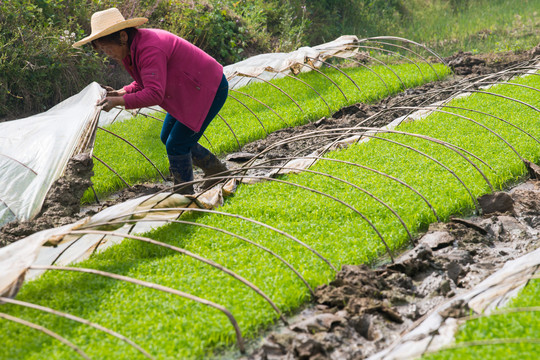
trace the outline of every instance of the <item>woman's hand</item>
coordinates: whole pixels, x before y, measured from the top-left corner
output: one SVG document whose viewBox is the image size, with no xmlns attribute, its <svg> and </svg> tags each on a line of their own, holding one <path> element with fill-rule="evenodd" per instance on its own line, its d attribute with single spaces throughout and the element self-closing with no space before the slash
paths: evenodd
<svg viewBox="0 0 540 360">
<path fill-rule="evenodd" d="M 126 91 L 122 88 L 123 89 L 107 91 L 107 97 L 120 97 L 126 94 Z"/>
<path fill-rule="evenodd" d="M 122 88 L 118 90 L 116 90 L 113 88 L 109 86 L 104 85 L 100 85 L 101 87 L 107 91 L 107 97 L 115 97 L 122 96 L 126 94 L 126 91 Z"/>
<path fill-rule="evenodd" d="M 110 91 L 114 91 L 114 88 L 111 87 L 106 85 L 101 85 L 100 83 L 100 86 L 108 92 Z"/>
<path fill-rule="evenodd" d="M 117 106 L 124 106 L 125 104 L 123 97 L 119 96 L 108 96 L 97 102 L 97 106 L 102 106 L 102 110 L 108 112 L 113 108 Z"/>
</svg>

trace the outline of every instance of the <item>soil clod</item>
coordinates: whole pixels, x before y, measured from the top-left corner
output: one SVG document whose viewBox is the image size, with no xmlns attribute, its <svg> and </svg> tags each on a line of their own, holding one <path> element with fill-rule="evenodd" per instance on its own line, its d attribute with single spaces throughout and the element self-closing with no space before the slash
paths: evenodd
<svg viewBox="0 0 540 360">
<path fill-rule="evenodd" d="M 513 201 L 512 197 L 508 194 L 503 192 L 497 192 L 492 194 L 488 194 L 481 196 L 478 200 L 480 206 L 484 214 L 498 213 L 513 212 Z"/>
</svg>

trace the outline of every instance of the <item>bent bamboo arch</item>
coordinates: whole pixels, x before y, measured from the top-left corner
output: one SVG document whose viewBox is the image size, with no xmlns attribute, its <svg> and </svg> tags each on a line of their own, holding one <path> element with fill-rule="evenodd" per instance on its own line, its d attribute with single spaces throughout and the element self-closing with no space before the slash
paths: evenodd
<svg viewBox="0 0 540 360">
<path fill-rule="evenodd" d="M 274 302 L 261 290 L 255 285 L 240 275 L 225 267 L 213 261 L 184 249 L 171 245 L 146 237 L 132 235 L 113 232 L 94 230 L 72 230 L 67 234 L 78 234 L 82 235 L 87 234 L 106 235 L 122 237 L 144 242 L 163 247 L 190 257 L 197 261 L 204 263 L 230 276 L 250 288 L 264 299 L 272 307 L 284 324 L 288 324 L 281 312 Z"/>
<path fill-rule="evenodd" d="M 66 318 L 79 323 L 89 326 L 106 333 L 124 342 L 136 350 L 144 356 L 149 359 L 156 359 L 152 356 L 145 350 L 137 344 L 128 338 L 116 332 L 101 325 L 92 322 L 74 315 L 62 312 L 46 307 L 34 304 L 5 297 L 0 297 L 0 303 L 7 303 L 17 305 L 23 307 L 34 309 L 39 311 L 49 313 L 56 316 Z"/>
<path fill-rule="evenodd" d="M 238 346 L 241 352 L 245 354 L 245 346 L 241 331 L 236 320 L 230 311 L 221 305 L 169 287 L 125 276 L 103 271 L 93 269 L 72 267 L 33 265 L 28 270 L 54 270 L 61 271 L 78 272 L 92 274 L 134 284 L 140 286 L 175 295 L 217 309 L 227 316 L 235 331 Z"/>
</svg>

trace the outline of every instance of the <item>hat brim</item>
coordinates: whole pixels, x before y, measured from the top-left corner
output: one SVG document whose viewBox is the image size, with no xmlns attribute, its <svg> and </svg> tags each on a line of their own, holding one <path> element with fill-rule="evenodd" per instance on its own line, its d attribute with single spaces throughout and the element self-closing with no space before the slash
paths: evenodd
<svg viewBox="0 0 540 360">
<path fill-rule="evenodd" d="M 129 19 L 115 24 L 111 26 L 96 33 L 94 33 L 76 42 L 71 46 L 75 47 L 79 47 L 92 41 L 105 36 L 109 35 L 113 33 L 127 28 L 139 26 L 147 22 L 149 20 L 146 18 L 132 18 L 134 19 Z"/>
</svg>

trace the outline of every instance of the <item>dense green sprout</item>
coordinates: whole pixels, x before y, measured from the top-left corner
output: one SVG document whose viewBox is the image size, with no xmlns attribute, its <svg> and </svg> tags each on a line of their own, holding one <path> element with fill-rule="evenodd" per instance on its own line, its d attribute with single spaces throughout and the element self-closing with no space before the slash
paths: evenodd
<svg viewBox="0 0 540 360">
<path fill-rule="evenodd" d="M 203 137 L 200 143 L 216 153 L 221 154 L 237 150 L 238 146 L 265 137 L 267 132 L 272 132 L 290 126 L 297 126 L 330 114 L 329 110 L 322 99 L 310 88 L 298 81 L 288 78 L 282 78 L 271 82 L 282 89 L 298 103 L 304 113 L 285 95 L 277 89 L 265 83 L 255 83 L 239 89 L 243 93 L 248 94 L 270 106 L 282 119 L 265 106 L 243 94 L 231 92 L 220 114 L 236 134 L 236 138 L 223 120 L 218 117 L 212 122 L 204 134 L 210 143 Z M 362 67 L 343 69 L 356 84 L 333 68 L 326 69 L 325 74 L 338 84 L 347 97 L 347 101 L 335 85 L 323 76 L 314 72 L 300 74 L 299 78 L 317 90 L 328 104 L 332 111 L 336 111 L 343 106 L 360 102 L 374 102 L 389 94 L 404 90 L 401 81 L 409 88 L 448 75 L 449 69 L 439 64 L 432 65 L 433 69 L 425 63 L 418 63 L 418 68 L 413 64 L 394 65 L 391 70 L 382 66 L 372 67 L 386 83 L 388 90 L 383 82 L 376 75 Z M 137 151 L 111 134 L 98 130 L 94 154 L 114 169 L 130 184 L 152 180 L 159 180 L 160 176 L 151 164 Z M 162 123 L 153 118 L 137 117 L 124 122 L 111 124 L 107 129 L 125 138 L 146 154 L 164 174 L 168 174 L 168 162 L 164 146 L 159 138 Z M 95 161 L 93 184 L 99 197 L 126 186 L 121 179 L 99 162 Z M 90 202 L 94 200 L 93 192 L 88 190 L 83 198 L 83 202 Z M 239 102 L 232 97 L 242 102 L 256 114 L 259 120 Z M 164 114 L 154 114 L 163 118 Z M 400 77 L 400 81 L 392 71 Z"/>
<path fill-rule="evenodd" d="M 456 345 L 465 342 L 485 341 L 506 339 L 510 342 L 517 339 L 525 339 L 520 342 L 512 343 L 487 344 L 480 346 L 470 346 L 459 349 L 446 350 L 424 357 L 432 360 L 445 359 L 476 359 L 480 357 L 488 359 L 537 359 L 540 346 L 537 341 L 540 336 L 540 314 L 532 309 L 534 311 L 526 311 L 488 316 L 469 321 L 461 329 L 456 338 Z M 508 308 L 533 308 L 539 306 L 540 290 L 540 281 L 533 279 L 509 305 Z"/>
<path fill-rule="evenodd" d="M 221 350 L 233 352 L 235 337 L 229 322 L 222 314 L 202 305 L 132 285 L 83 274 L 51 272 L 23 286 L 18 299 L 37 303 L 84 317 L 125 334 L 161 359 L 206 358 Z M 373 229 L 353 210 L 327 197 L 278 182 L 265 182 L 254 185 L 242 185 L 220 210 L 261 221 L 294 235 L 320 252 L 335 265 L 369 263 L 375 261 L 385 254 L 385 247 Z M 220 303 L 229 309 L 238 320 L 244 336 L 254 338 L 278 319 L 271 307 L 252 291 L 230 277 L 192 259 L 152 245 L 127 240 L 77 265 L 112 272 L 162 284 Z M 261 250 L 223 234 L 194 226 L 175 224 L 152 231 L 144 236 L 178 246 L 213 260 L 235 271 L 257 285 L 285 312 L 294 311 L 309 299 L 309 294 L 305 286 L 289 269 Z M 327 157 L 356 162 L 388 173 L 414 186 L 432 203 L 443 221 L 453 214 L 470 214 L 475 207 L 471 198 L 454 176 L 435 163 L 409 150 L 379 139 L 330 153 Z M 401 124 L 398 130 L 427 135 L 447 141 L 466 149 L 487 162 L 492 169 L 475 161 L 497 190 L 525 176 L 526 170 L 519 158 L 498 138 L 480 126 L 454 116 L 436 113 L 423 120 Z M 356 167 L 329 161 L 321 161 L 311 169 L 332 174 L 369 190 L 396 210 L 415 235 L 435 221 L 434 215 L 422 200 L 410 190 L 387 179 Z M 333 278 L 334 274 L 327 265 L 310 252 L 285 237 L 247 222 L 219 215 L 185 214 L 183 218 L 238 233 L 275 251 L 296 267 L 312 286 L 324 284 Z M 310 173 L 282 176 L 281 180 L 303 185 L 334 196 L 360 211 L 376 226 L 392 250 L 397 251 L 410 243 L 403 227 L 388 210 L 361 192 L 334 180 Z M 65 336 L 96 358 L 133 359 L 141 357 L 116 340 L 84 326 L 11 305 L 3 305 L 1 310 L 43 325 Z M 0 357 L 7 359 L 69 359 L 77 357 L 70 349 L 32 330 L 1 321 L 0 339 L 4 349 Z M 455 153 L 439 145 L 399 134 L 379 134 L 378 136 L 398 141 L 426 152 L 446 165 L 460 177 L 476 197 L 489 192 L 487 183 L 477 170 Z M 478 93 L 449 103 L 495 114 L 527 130 L 535 137 L 539 137 L 538 112 L 515 102 Z M 510 142 L 524 158 L 538 163 L 539 143 L 504 123 L 482 115 L 466 113 L 472 118 L 488 126 Z M 540 99 L 534 90 L 508 86 L 498 86 L 489 90 L 514 97 L 539 108 Z M 540 76 L 529 76 L 515 81 L 540 89 Z"/>
</svg>

